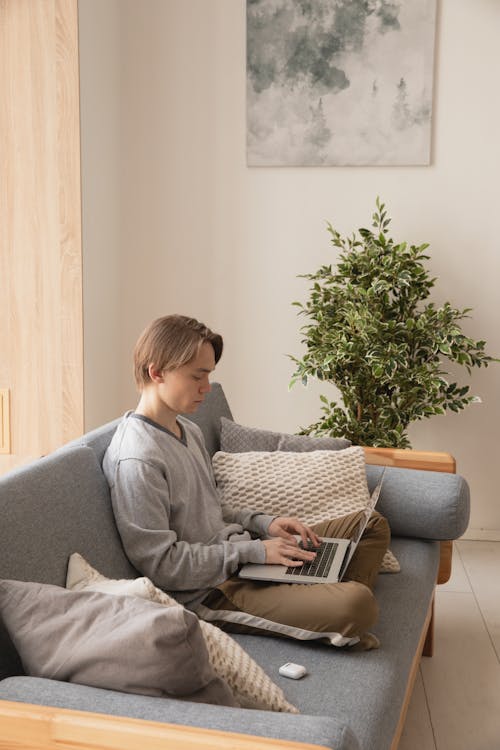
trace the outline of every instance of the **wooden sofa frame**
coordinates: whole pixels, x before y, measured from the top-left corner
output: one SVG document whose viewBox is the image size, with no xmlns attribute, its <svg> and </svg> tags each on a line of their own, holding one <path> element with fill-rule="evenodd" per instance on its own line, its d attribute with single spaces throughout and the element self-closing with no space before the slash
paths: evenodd
<svg viewBox="0 0 500 750">
<path fill-rule="evenodd" d="M 318 745 L 163 723 L 7 701 L 0 701 L 0 750 L 145 750 L 208 750 L 319 750 Z M 453 473 L 457 470 L 454 458 L 450 454 L 383 448 L 365 448 L 366 463 L 370 464 Z M 413 661 L 399 722 L 390 750 L 397 750 L 422 655 L 432 656 L 434 624 L 434 597 L 429 608 L 418 648 Z M 445 583 L 451 576 L 452 542 L 441 542 L 441 555 L 437 583 Z"/>
</svg>

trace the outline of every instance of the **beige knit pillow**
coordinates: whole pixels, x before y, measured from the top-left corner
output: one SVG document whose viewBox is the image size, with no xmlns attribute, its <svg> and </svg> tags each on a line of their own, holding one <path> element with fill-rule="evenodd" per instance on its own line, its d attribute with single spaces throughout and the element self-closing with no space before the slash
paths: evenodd
<svg viewBox="0 0 500 750">
<path fill-rule="evenodd" d="M 293 515 L 301 517 L 305 522 L 311 524 L 347 514 L 365 508 L 369 500 L 369 495 L 362 449 L 357 446 L 338 451 L 315 451 L 303 453 L 274 451 L 268 452 L 216 453 L 213 458 L 213 468 L 222 503 L 236 509 L 251 508 L 272 515 Z"/>
<path fill-rule="evenodd" d="M 356 446 L 337 451 L 321 450 L 302 453 L 280 451 L 232 453 L 217 452 L 212 459 L 214 472 L 222 503 L 235 509 L 250 508 L 272 515 L 289 515 L 296 516 L 309 525 L 345 515 L 365 508 L 369 500 L 369 491 L 366 477 L 364 452 L 361 447 Z M 388 551 L 382 563 L 381 572 L 397 572 L 400 566 L 392 553 Z"/>
<path fill-rule="evenodd" d="M 292 713 L 299 713 L 297 708 L 287 701 L 283 692 L 233 638 L 208 622 L 200 621 L 200 625 L 208 652 L 210 661 L 217 675 L 225 680 L 233 692 L 235 698 L 242 707 Z M 183 607 L 180 603 L 158 588 L 146 577 L 116 580 L 107 578 L 94 569 L 78 552 L 70 555 L 66 583 L 66 588 L 73 590 L 97 591 L 117 595 L 132 595 L 162 604 L 167 607 Z"/>
</svg>

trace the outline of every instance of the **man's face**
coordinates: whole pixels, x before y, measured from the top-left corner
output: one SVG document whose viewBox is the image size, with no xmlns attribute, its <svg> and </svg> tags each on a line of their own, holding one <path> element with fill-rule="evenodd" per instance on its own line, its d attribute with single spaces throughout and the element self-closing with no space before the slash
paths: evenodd
<svg viewBox="0 0 500 750">
<path fill-rule="evenodd" d="M 201 346 L 198 354 L 187 364 L 175 370 L 163 372 L 163 381 L 159 387 L 160 396 L 165 405 L 172 411 L 178 414 L 193 413 L 203 401 L 206 395 L 211 390 L 209 376 L 215 368 L 215 356 L 213 347 L 208 341 Z"/>
</svg>

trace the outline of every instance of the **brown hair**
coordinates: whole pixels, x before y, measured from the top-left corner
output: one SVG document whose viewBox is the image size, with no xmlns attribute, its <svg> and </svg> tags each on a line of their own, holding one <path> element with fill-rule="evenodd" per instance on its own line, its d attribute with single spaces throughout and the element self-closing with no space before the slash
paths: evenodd
<svg viewBox="0 0 500 750">
<path fill-rule="evenodd" d="M 216 364 L 221 357 L 223 348 L 223 340 L 221 336 L 213 332 L 206 326 L 195 319 L 180 315 L 170 315 L 156 319 L 143 331 L 136 344 L 134 351 L 134 376 L 138 389 L 142 390 L 151 380 L 148 370 L 150 365 L 154 365 L 159 371 L 176 369 L 191 361 L 197 354 L 202 344 L 208 342 L 213 346 Z"/>
</svg>

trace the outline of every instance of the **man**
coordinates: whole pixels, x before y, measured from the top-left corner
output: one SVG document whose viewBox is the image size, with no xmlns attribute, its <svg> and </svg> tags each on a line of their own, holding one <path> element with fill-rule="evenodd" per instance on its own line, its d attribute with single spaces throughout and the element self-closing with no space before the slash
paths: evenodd
<svg viewBox="0 0 500 750">
<path fill-rule="evenodd" d="M 210 389 L 209 378 L 224 350 L 222 337 L 192 318 L 172 314 L 154 321 L 140 336 L 134 351 L 134 373 L 140 396 L 136 411 L 126 413 L 105 454 L 103 467 L 110 486 L 115 518 L 127 556 L 138 570 L 204 619 L 210 620 L 229 630 L 263 632 L 308 640 L 321 638 L 334 645 L 371 648 L 379 644 L 368 631 L 377 617 L 377 606 L 371 588 L 389 541 L 388 523 L 378 514 L 373 515 L 347 571 L 347 581 L 335 584 L 280 584 L 244 581 L 234 576 L 241 564 L 252 561 L 299 566 L 315 557 L 314 551 L 299 549 L 293 533 L 317 547 L 320 536 L 348 536 L 359 520 L 357 513 L 310 528 L 295 517 L 274 517 L 248 509 L 235 511 L 221 506 L 209 458 L 200 429 L 181 414 L 194 413 Z"/>
</svg>

